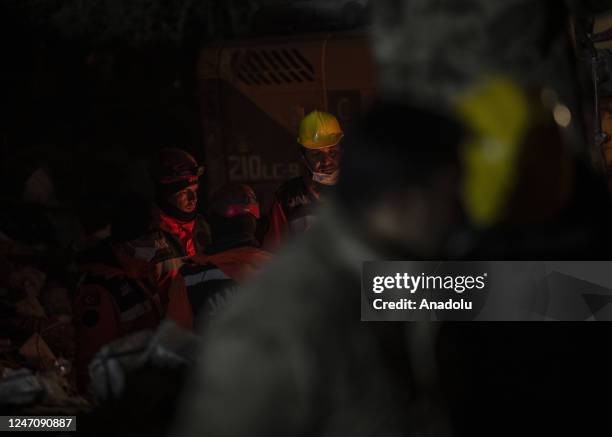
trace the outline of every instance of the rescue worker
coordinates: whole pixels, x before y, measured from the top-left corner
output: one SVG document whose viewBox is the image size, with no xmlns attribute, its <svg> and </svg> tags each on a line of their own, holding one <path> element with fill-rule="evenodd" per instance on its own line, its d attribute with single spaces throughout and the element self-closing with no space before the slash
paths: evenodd
<svg viewBox="0 0 612 437">
<path fill-rule="evenodd" d="M 260 206 L 254 191 L 250 186 L 239 184 L 228 184 L 217 192 L 212 198 L 209 217 L 210 225 L 214 235 L 213 242 L 208 251 L 208 258 L 219 262 L 229 254 L 242 251 L 249 255 L 240 258 L 245 261 L 249 261 L 253 258 L 258 258 L 265 253 L 265 258 L 269 258 L 269 253 L 260 249 L 260 245 L 255 237 L 260 216 Z"/>
<path fill-rule="evenodd" d="M 210 241 L 210 233 L 208 225 L 202 216 L 197 213 L 198 201 L 199 178 L 204 170 L 190 154 L 180 149 L 169 148 L 161 150 L 152 169 L 152 174 L 155 182 L 156 202 L 159 209 L 160 228 L 164 233 L 171 247 L 176 258 L 192 256 L 198 253 L 203 253 L 206 246 Z"/>
<path fill-rule="evenodd" d="M 316 214 L 314 210 L 316 205 L 325 194 L 326 189 L 336 184 L 339 174 L 342 151 L 340 143 L 344 134 L 336 117 L 331 114 L 320 111 L 313 111 L 302 120 L 299 127 L 299 141 L 304 169 L 302 176 L 291 179 L 284 183 L 276 192 L 270 215 L 270 224 L 264 243 L 267 248 L 274 248 L 289 235 L 300 233 L 310 228 Z"/>
<path fill-rule="evenodd" d="M 164 277 L 159 276 L 152 261 L 157 252 L 167 249 L 168 244 L 163 233 L 156 228 L 154 214 L 150 206 L 131 200 L 122 202 L 113 220 L 110 239 L 104 243 L 105 256 L 99 255 L 98 261 L 81 267 L 85 274 L 80 283 L 75 297 L 74 310 L 77 350 L 76 363 L 78 384 L 81 390 L 85 389 L 88 379 L 88 364 L 101 347 L 132 332 L 148 329 L 155 329 L 165 316 L 171 318 L 184 328 L 189 329 L 193 326 L 192 312 L 186 293 L 182 277 L 174 272 L 169 273 Z"/>
<path fill-rule="evenodd" d="M 255 235 L 260 214 L 260 207 L 254 191 L 250 186 L 238 184 L 228 184 L 217 192 L 211 200 L 209 219 L 214 238 L 207 254 L 197 255 L 191 258 L 192 263 L 181 268 L 186 283 L 190 301 L 196 313 L 200 310 L 201 316 L 207 318 L 213 317 L 220 308 L 228 304 L 236 288 L 260 269 L 262 265 L 269 261 L 271 254 L 261 249 Z M 202 271 L 206 272 L 199 280 L 195 280 Z"/>
</svg>

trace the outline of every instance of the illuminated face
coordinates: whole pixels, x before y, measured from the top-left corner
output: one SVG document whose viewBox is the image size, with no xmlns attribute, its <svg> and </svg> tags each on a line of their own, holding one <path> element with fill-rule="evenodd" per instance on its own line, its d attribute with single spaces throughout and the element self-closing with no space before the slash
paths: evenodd
<svg viewBox="0 0 612 437">
<path fill-rule="evenodd" d="M 170 201 L 172 205 L 182 212 L 187 213 L 191 213 L 195 211 L 197 207 L 197 202 L 198 196 L 197 194 L 199 185 L 197 183 L 191 185 L 176 193 L 170 196 Z"/>
<path fill-rule="evenodd" d="M 331 174 L 338 170 L 340 166 L 340 162 L 342 154 L 342 149 L 339 143 L 338 145 L 320 149 L 305 149 L 304 154 L 306 160 L 311 170 L 315 173 Z"/>
</svg>

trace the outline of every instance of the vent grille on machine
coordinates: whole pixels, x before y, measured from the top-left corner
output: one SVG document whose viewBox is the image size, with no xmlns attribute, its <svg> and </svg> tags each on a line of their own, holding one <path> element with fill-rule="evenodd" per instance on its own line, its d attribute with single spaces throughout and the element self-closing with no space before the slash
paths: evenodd
<svg viewBox="0 0 612 437">
<path fill-rule="evenodd" d="M 245 84 L 251 86 L 267 86 L 302 83 L 315 81 L 315 71 L 313 66 L 299 50 L 294 48 L 288 49 L 250 50 L 242 52 L 237 63 L 235 65 L 234 71 L 238 79 Z"/>
</svg>

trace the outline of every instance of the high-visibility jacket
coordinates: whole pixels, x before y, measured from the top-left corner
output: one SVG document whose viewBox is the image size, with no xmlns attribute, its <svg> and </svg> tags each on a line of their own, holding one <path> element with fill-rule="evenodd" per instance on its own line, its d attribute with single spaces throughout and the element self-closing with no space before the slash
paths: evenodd
<svg viewBox="0 0 612 437">
<path fill-rule="evenodd" d="M 193 329 L 193 313 L 187 295 L 184 280 L 176 271 L 161 278 L 156 274 L 152 265 L 141 261 L 124 258 L 119 262 L 111 261 L 83 266 L 84 275 L 79 285 L 74 304 L 74 317 L 76 328 L 76 360 L 77 378 L 80 389 L 85 389 L 88 381 L 88 365 L 95 354 L 106 344 L 136 331 L 156 328 L 164 317 L 173 318 L 182 328 Z"/>
<path fill-rule="evenodd" d="M 208 321 L 229 305 L 238 291 L 238 286 L 253 277 L 258 270 L 270 260 L 271 253 L 250 245 L 233 248 L 213 255 L 198 255 L 191 258 L 189 263 L 184 265 L 180 270 L 185 282 L 188 296 L 192 307 L 197 315 L 198 320 Z"/>
<path fill-rule="evenodd" d="M 210 242 L 210 230 L 208 225 L 202 216 L 198 215 L 191 221 L 184 222 L 159 211 L 160 227 L 172 249 L 176 258 L 195 255 L 203 252 Z"/>
<path fill-rule="evenodd" d="M 208 255 L 198 255 L 192 257 L 192 261 L 199 264 L 211 263 L 215 265 L 229 277 L 238 283 L 242 283 L 254 274 L 272 258 L 272 254 L 269 252 L 254 246 L 250 245 L 233 248 L 219 253 Z"/>
<path fill-rule="evenodd" d="M 267 249 L 274 249 L 289 236 L 301 233 L 309 229 L 312 225 L 315 219 L 315 213 L 314 209 L 318 203 L 318 199 L 314 193 L 307 187 L 302 177 L 298 177 L 289 180 L 280 186 L 276 193 L 270 214 L 270 225 L 264 240 L 264 247 Z"/>
</svg>

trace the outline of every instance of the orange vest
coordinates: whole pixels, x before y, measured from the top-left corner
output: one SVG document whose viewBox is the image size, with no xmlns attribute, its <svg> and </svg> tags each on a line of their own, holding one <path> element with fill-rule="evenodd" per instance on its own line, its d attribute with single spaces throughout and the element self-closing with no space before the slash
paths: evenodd
<svg viewBox="0 0 612 437">
<path fill-rule="evenodd" d="M 220 270 L 239 284 L 244 282 L 244 280 L 249 278 L 259 270 L 263 265 L 269 261 L 272 256 L 269 252 L 252 246 L 244 246 L 212 255 L 197 255 L 191 258 L 195 263 L 203 265 L 209 263 L 216 265 Z"/>
<path fill-rule="evenodd" d="M 113 266 L 101 263 L 84 266 L 85 275 L 78 288 L 74 304 L 74 318 L 76 326 L 76 357 L 77 377 L 80 389 L 85 389 L 88 381 L 87 367 L 94 356 L 103 346 L 126 335 L 142 330 L 155 329 L 164 317 L 173 318 L 182 328 L 193 329 L 193 316 L 182 277 L 174 272 L 167 274 L 162 279 L 156 277 L 152 266 L 141 261 L 122 259 L 121 266 Z"/>
</svg>

